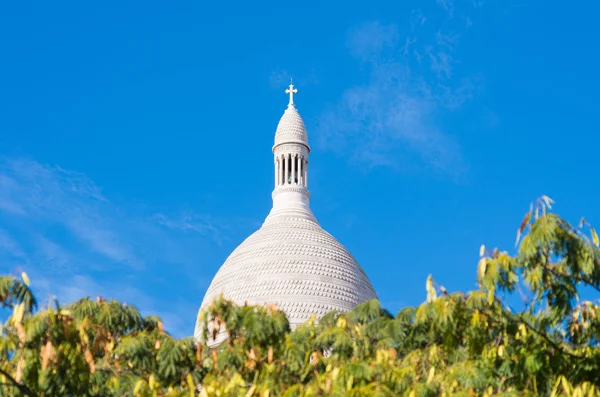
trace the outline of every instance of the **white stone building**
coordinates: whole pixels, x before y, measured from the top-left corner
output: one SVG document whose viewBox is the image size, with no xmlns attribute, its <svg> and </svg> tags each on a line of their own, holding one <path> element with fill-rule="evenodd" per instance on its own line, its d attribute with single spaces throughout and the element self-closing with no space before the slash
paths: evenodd
<svg viewBox="0 0 600 397">
<path fill-rule="evenodd" d="M 277 127 L 273 148 L 274 160 L 274 190 L 272 194 L 273 206 L 262 227 L 252 234 L 235 249 L 217 272 L 204 297 L 201 307 L 205 307 L 221 294 L 240 305 L 274 304 L 286 313 L 292 328 L 306 321 L 314 314 L 319 318 L 332 310 L 347 311 L 366 300 L 377 299 L 376 294 L 366 274 L 351 254 L 332 236 L 322 229 L 310 208 L 308 184 L 310 148 L 306 128 L 294 104 L 294 95 L 297 91 L 291 83 L 286 92 L 289 96 L 289 103 Z M 196 339 L 199 335 L 201 325 L 197 322 L 195 332 Z"/>
</svg>

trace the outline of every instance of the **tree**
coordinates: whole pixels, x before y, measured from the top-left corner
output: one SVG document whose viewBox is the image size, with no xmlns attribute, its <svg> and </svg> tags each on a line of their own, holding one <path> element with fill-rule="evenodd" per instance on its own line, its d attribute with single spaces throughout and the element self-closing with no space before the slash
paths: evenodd
<svg viewBox="0 0 600 397">
<path fill-rule="evenodd" d="M 374 301 L 365 302 L 349 313 L 330 313 L 317 322 L 314 318 L 292 331 L 284 314 L 275 307 L 237 306 L 221 297 L 199 315 L 204 323 L 203 342 L 215 337 L 222 330 L 230 336 L 215 349 L 187 338 L 177 340 L 165 332 L 158 317 L 142 317 L 135 307 L 108 300 L 86 298 L 65 307 L 56 303 L 39 311 L 25 275 L 0 277 L 0 303 L 12 312 L 3 329 L 0 341 L 0 396 L 324 396 L 600 396 L 600 313 L 597 300 L 585 300 L 582 296 L 598 297 L 600 290 L 600 252 L 597 233 L 584 219 L 576 228 L 549 211 L 552 201 L 544 195 L 530 209 L 518 230 L 516 255 L 482 246 L 477 271 L 479 289 L 468 293 L 449 293 L 429 276 L 426 283 L 427 301 L 415 308 L 404 308 L 395 317 Z M 517 308 L 508 305 L 519 297 Z"/>
</svg>

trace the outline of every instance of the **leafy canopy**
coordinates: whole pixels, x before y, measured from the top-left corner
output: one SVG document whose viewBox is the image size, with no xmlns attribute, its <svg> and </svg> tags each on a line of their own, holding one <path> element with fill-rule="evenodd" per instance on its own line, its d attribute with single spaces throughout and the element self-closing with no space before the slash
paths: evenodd
<svg viewBox="0 0 600 397">
<path fill-rule="evenodd" d="M 0 332 L 0 396 L 265 396 L 600 396 L 600 312 L 597 299 L 600 291 L 600 253 L 597 233 L 584 219 L 576 228 L 550 211 L 552 201 L 544 195 L 531 208 L 518 230 L 516 255 L 482 246 L 477 271 L 479 289 L 466 293 L 449 293 L 430 276 L 426 281 L 427 301 L 415 308 L 404 308 L 395 317 L 374 301 L 365 302 L 348 313 L 329 313 L 317 323 L 314 318 L 292 331 L 286 318 L 275 306 L 266 307 L 238 306 L 221 298 L 199 314 L 205 325 L 202 341 L 208 341 L 225 331 L 230 337 L 213 349 L 190 338 L 175 339 L 165 331 L 159 318 L 142 316 L 135 307 L 110 300 L 84 298 L 70 305 L 52 304 L 39 310 L 26 274 L 0 277 L 0 305 L 11 313 Z M 508 305 L 518 297 L 518 309 Z M 596 300 L 582 299 L 585 294 Z"/>
</svg>

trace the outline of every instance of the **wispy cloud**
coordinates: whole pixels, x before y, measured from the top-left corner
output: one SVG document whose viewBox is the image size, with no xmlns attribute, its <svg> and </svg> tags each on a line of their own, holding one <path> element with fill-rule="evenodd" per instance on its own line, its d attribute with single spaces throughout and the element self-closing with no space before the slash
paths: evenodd
<svg viewBox="0 0 600 397">
<path fill-rule="evenodd" d="M 95 185 L 82 175 L 67 171 L 59 167 L 47 167 L 27 158 L 2 158 L 0 164 L 0 200 L 3 204 L 0 209 L 6 216 L 10 216 L 19 224 L 50 224 L 61 227 L 99 254 L 117 262 L 134 264 L 137 260 L 125 242 L 111 230 L 110 219 L 105 216 L 109 204 Z"/>
<path fill-rule="evenodd" d="M 179 295 L 164 297 L 182 289 L 174 284 L 184 274 L 191 274 L 203 282 L 205 277 L 200 270 L 206 263 L 207 252 L 229 236 L 254 225 L 249 220 L 222 219 L 189 211 L 183 212 L 166 209 L 152 211 L 147 208 L 125 202 L 115 203 L 105 196 L 94 182 L 84 175 L 55 166 L 43 165 L 30 158 L 0 158 L 0 260 L 6 272 L 19 267 L 28 272 L 42 301 L 49 294 L 57 295 L 64 304 L 87 295 L 113 297 L 138 305 L 145 312 L 164 313 L 173 324 L 187 325 L 191 334 L 196 311 L 204 292 L 200 287 L 190 303 Z M 188 277 L 185 287 L 194 294 L 199 283 Z M 175 298 L 180 301 L 175 309 L 168 309 Z"/>
<path fill-rule="evenodd" d="M 452 18 L 454 14 L 454 4 L 452 0 L 436 0 L 438 5 L 442 7 L 447 14 L 448 16 Z"/>
<path fill-rule="evenodd" d="M 323 148 L 333 150 L 348 157 L 354 162 L 368 167 L 383 166 L 411 172 L 425 167 L 459 179 L 468 169 L 467 163 L 463 157 L 457 137 L 441 125 L 440 114 L 457 110 L 475 95 L 480 84 L 476 76 L 462 75 L 459 61 L 455 56 L 464 27 L 464 21 L 454 20 L 455 5 L 449 0 L 437 0 L 440 15 L 426 15 L 420 10 L 413 10 L 406 30 L 402 30 L 396 25 L 386 25 L 375 21 L 353 28 L 348 35 L 348 48 L 366 78 L 363 83 L 346 89 L 337 103 L 329 108 L 317 119 L 317 143 Z"/>
<path fill-rule="evenodd" d="M 0 255 L 9 257 L 20 260 L 26 259 L 26 256 L 19 244 L 13 239 L 7 231 L 0 229 Z"/>
<path fill-rule="evenodd" d="M 100 282 L 85 274 L 75 274 L 58 280 L 54 278 L 44 278 L 35 272 L 31 276 L 33 288 L 44 298 L 39 304 L 43 307 L 53 302 L 51 298 L 56 298 L 60 304 L 73 302 L 87 296 L 93 299 L 100 297 L 116 299 L 125 304 L 134 305 L 140 310 L 143 315 L 158 315 L 163 321 L 170 332 L 178 337 L 191 335 L 193 324 L 198 307 L 197 302 L 190 302 L 176 297 L 166 300 L 158 299 L 126 280 L 119 280 L 111 282 Z"/>
</svg>

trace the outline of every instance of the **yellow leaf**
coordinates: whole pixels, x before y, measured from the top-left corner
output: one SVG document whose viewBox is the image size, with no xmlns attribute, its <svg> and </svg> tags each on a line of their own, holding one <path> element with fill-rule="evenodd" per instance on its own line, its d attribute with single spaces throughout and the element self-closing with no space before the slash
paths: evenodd
<svg viewBox="0 0 600 397">
<path fill-rule="evenodd" d="M 549 209 L 552 209 L 551 204 L 555 203 L 552 199 L 545 195 L 542 195 L 541 198 Z"/>
<path fill-rule="evenodd" d="M 427 300 L 427 302 L 432 302 L 437 299 L 437 294 L 434 286 L 433 279 L 431 275 L 428 275 L 426 282 Z"/>
<path fill-rule="evenodd" d="M 25 344 L 27 340 L 27 334 L 23 325 L 21 322 L 17 322 L 16 325 L 19 341 L 23 344 Z"/>
<path fill-rule="evenodd" d="M 563 389 L 567 395 L 571 394 L 571 387 L 569 383 L 565 377 L 563 376 L 560 377 L 560 378 Z"/>
<path fill-rule="evenodd" d="M 92 373 L 92 375 L 95 371 L 95 364 L 93 356 L 90 350 L 88 349 L 86 349 L 84 353 L 85 359 L 88 364 L 90 369 L 90 373 Z"/>
<path fill-rule="evenodd" d="M 433 345 L 429 351 L 429 360 L 435 360 L 437 357 L 438 350 L 436 345 Z"/>
<path fill-rule="evenodd" d="M 154 375 L 152 373 L 149 377 L 148 382 L 149 380 L 149 385 L 151 390 L 154 390 L 158 384 L 155 379 Z"/>
<path fill-rule="evenodd" d="M 521 238 L 523 232 L 525 228 L 529 222 L 531 218 L 532 213 L 531 208 L 530 210 L 525 216 L 518 230 L 517 231 L 517 236 L 515 244 L 516 247 L 518 245 Z"/>
<path fill-rule="evenodd" d="M 332 379 L 334 380 L 338 377 L 340 370 L 340 369 L 341 368 L 337 367 L 333 369 L 332 374 Z"/>
<path fill-rule="evenodd" d="M 348 379 L 346 386 L 346 389 L 349 390 L 352 388 L 354 379 L 353 376 L 350 376 Z"/>
<path fill-rule="evenodd" d="M 531 211 L 527 213 L 522 221 L 522 222 L 519 228 L 520 232 L 522 233 L 525 228 L 529 222 L 531 218 Z"/>
<path fill-rule="evenodd" d="M 560 385 L 561 377 L 558 377 L 555 383 L 551 394 L 550 397 L 556 397 L 558 394 L 558 389 Z"/>
<path fill-rule="evenodd" d="M 498 356 L 501 357 L 503 356 L 504 348 L 504 347 L 502 344 L 500 347 L 499 345 L 498 352 Z"/>
<path fill-rule="evenodd" d="M 12 319 L 15 324 L 20 323 L 22 322 L 24 314 L 25 306 L 24 307 L 24 302 L 21 302 L 21 303 L 15 306 L 13 310 L 13 315 Z"/>
<path fill-rule="evenodd" d="M 44 346 L 42 348 L 42 370 L 46 370 L 48 366 L 48 364 L 54 360 L 54 355 L 55 351 L 51 341 L 48 340 Z"/>
<path fill-rule="evenodd" d="M 216 350 L 213 349 L 211 353 L 211 354 L 213 361 L 213 365 L 215 372 L 218 368 L 218 356 Z"/>
<path fill-rule="evenodd" d="M 482 244 L 480 248 L 479 255 L 480 253 L 480 257 L 484 257 L 483 256 L 485 252 L 485 245 Z"/>
<path fill-rule="evenodd" d="M 251 397 L 253 394 L 256 388 L 256 386 L 254 383 L 252 386 L 247 392 L 245 396 L 247 397 Z"/>
<path fill-rule="evenodd" d="M 194 397 L 195 395 L 195 386 L 192 375 L 190 374 L 188 374 L 186 378 L 188 386 L 190 389 L 190 397 Z"/>
<path fill-rule="evenodd" d="M 435 375 L 435 367 L 431 367 L 429 371 L 428 377 L 426 382 L 429 384 L 432 382 Z"/>
<path fill-rule="evenodd" d="M 493 286 L 488 292 L 488 302 L 490 305 L 494 302 L 495 294 L 495 289 Z"/>
<path fill-rule="evenodd" d="M 486 271 L 487 265 L 486 258 L 481 258 L 478 265 L 478 275 L 480 280 L 484 278 Z"/>
<path fill-rule="evenodd" d="M 24 359 L 25 358 L 21 357 L 18 362 L 17 367 L 15 378 L 16 382 L 21 382 L 22 376 L 22 369 L 24 361 Z"/>
<path fill-rule="evenodd" d="M 593 241 L 596 246 L 599 246 L 600 244 L 599 238 L 597 233 L 594 228 L 591 228 L 591 232 Z"/>
<path fill-rule="evenodd" d="M 25 284 L 28 286 L 30 285 L 30 281 L 28 276 L 27 273 L 23 272 L 22 271 L 21 276 Z"/>
<path fill-rule="evenodd" d="M 144 381 L 141 379 L 139 379 L 136 384 L 133 391 L 135 395 L 136 394 L 139 393 L 140 389 L 143 387 Z"/>
<path fill-rule="evenodd" d="M 315 366 L 317 365 L 319 360 L 319 356 L 318 356 L 317 352 L 313 352 L 311 355 L 310 362 L 313 366 Z"/>
</svg>

